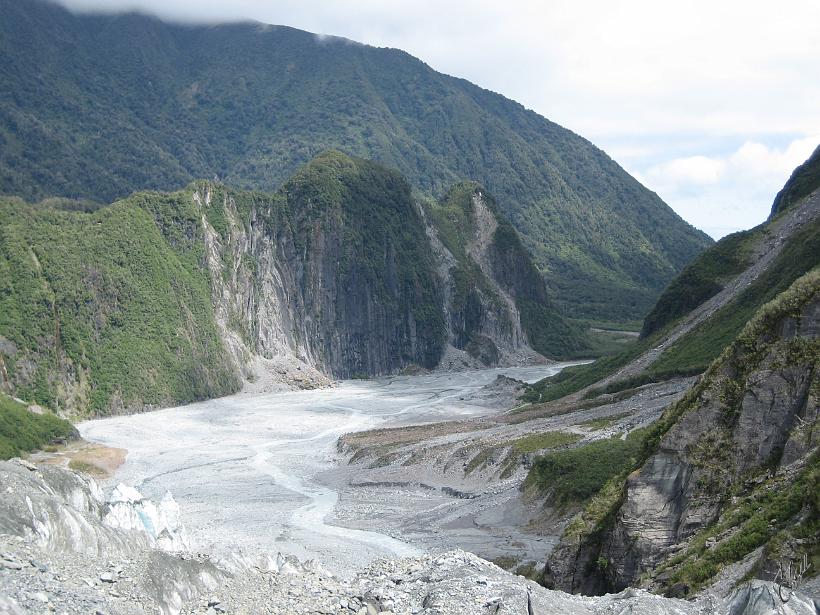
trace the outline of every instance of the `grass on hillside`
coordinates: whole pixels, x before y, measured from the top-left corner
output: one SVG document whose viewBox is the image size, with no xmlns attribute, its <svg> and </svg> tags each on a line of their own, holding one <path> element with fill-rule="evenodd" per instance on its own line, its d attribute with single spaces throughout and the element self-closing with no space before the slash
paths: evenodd
<svg viewBox="0 0 820 615">
<path fill-rule="evenodd" d="M 649 341 L 643 340 L 633 344 L 618 354 L 601 358 L 591 363 L 568 367 L 557 374 L 537 382 L 527 389 L 522 398 L 526 402 L 535 403 L 552 401 L 578 391 L 597 382 L 612 373 L 638 356 L 650 346 Z"/>
<path fill-rule="evenodd" d="M 615 355 L 629 348 L 638 341 L 637 336 L 631 334 L 627 332 L 608 330 L 594 330 L 590 329 L 587 333 L 587 338 L 589 341 L 589 349 L 585 351 L 577 352 L 578 358 L 597 358 L 607 356 Z"/>
<path fill-rule="evenodd" d="M 765 231 L 762 225 L 756 229 L 738 232 L 727 236 L 705 251 L 690 264 L 672 281 L 659 298 L 654 307 L 646 317 L 641 332 L 643 338 L 663 328 L 694 309 L 719 292 L 727 281 L 740 273 L 747 267 L 751 251 L 756 241 Z"/>
<path fill-rule="evenodd" d="M 652 382 L 659 382 L 670 378 L 695 375 L 704 372 L 712 361 L 733 341 L 759 308 L 789 287 L 795 280 L 820 263 L 820 220 L 815 220 L 793 236 L 766 271 L 737 297 L 697 327 L 682 337 L 641 374 L 612 383 L 590 394 L 613 393 Z M 533 384 L 523 396 L 524 401 L 533 403 L 552 401 L 583 389 L 610 375 L 654 345 L 664 335 L 662 330 L 615 355 L 599 359 L 593 363 L 564 369 L 560 373 Z"/>
<path fill-rule="evenodd" d="M 521 454 L 531 453 L 541 450 L 555 448 L 575 443 L 583 437 L 579 434 L 557 431 L 529 435 L 511 442 L 512 447 L 515 452 Z"/>
<path fill-rule="evenodd" d="M 626 412 L 613 415 L 591 419 L 588 420 L 581 423 L 581 425 L 596 431 L 610 426 L 622 419 L 630 416 L 631 412 Z"/>
<path fill-rule="evenodd" d="M 816 220 L 793 236 L 767 270 L 735 299 L 664 352 L 649 369 L 650 374 L 659 374 L 674 370 L 691 373 L 705 370 L 737 336 L 758 309 L 784 291 L 797 279 L 820 263 L 820 220 Z"/>
<path fill-rule="evenodd" d="M 77 433 L 74 427 L 67 421 L 47 412 L 41 415 L 30 412 L 25 405 L 18 402 L 4 394 L 0 394 L 0 459 L 7 459 L 40 449 L 49 444 L 61 439 L 72 439 L 77 437 Z"/>
<path fill-rule="evenodd" d="M 539 457 L 533 465 L 525 481 L 525 487 L 534 488 L 541 493 L 550 493 L 554 502 L 561 505 L 582 503 L 598 493 L 609 480 L 635 465 L 643 445 L 644 429 L 631 432 L 624 440 L 617 436 L 604 440 L 595 441 L 585 445 L 570 449 L 553 451 Z"/>
</svg>

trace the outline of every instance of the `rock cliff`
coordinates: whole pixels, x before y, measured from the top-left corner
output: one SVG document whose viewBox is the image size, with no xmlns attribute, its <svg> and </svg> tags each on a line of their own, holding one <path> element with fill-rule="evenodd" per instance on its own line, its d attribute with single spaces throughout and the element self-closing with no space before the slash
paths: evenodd
<svg viewBox="0 0 820 615">
<path fill-rule="evenodd" d="M 642 463 L 635 471 L 611 485 L 609 495 L 598 494 L 598 516 L 590 514 L 591 507 L 568 532 L 548 563 L 546 578 L 553 586 L 571 591 L 597 593 L 642 583 L 675 595 L 685 595 L 729 575 L 775 579 L 781 565 L 816 561 L 818 550 L 818 439 L 817 425 L 820 384 L 820 270 L 814 268 L 773 301 L 765 305 L 686 396 L 663 415 L 646 436 Z"/>
<path fill-rule="evenodd" d="M 491 196 L 474 184 L 450 192 L 454 200 L 421 204 L 399 172 L 336 152 L 327 152 L 303 167 L 275 195 L 228 189 L 218 183 L 198 182 L 177 193 L 140 193 L 92 212 L 74 211 L 70 203 L 27 204 L 16 200 L 0 201 L 0 280 L 6 291 L 0 297 L 0 388 L 21 397 L 76 414 L 138 411 L 232 393 L 244 386 L 251 390 L 320 386 L 335 378 L 370 377 L 413 367 L 428 369 L 544 361 L 543 355 L 560 357 L 585 347 L 582 333 L 565 322 L 551 306 L 542 279 L 514 230 L 497 216 Z M 457 209 L 465 226 L 456 230 L 448 216 Z"/>
<path fill-rule="evenodd" d="M 493 197 L 477 183 L 463 183 L 452 187 L 442 200 L 435 202 L 427 201 L 421 210 L 436 260 L 436 269 L 443 288 L 448 350 L 445 360 L 449 366 L 465 365 L 490 366 L 542 361 L 542 355 L 556 357 L 584 349 L 586 342 L 581 332 L 567 323 L 552 306 L 543 280 L 513 228 L 499 216 Z"/>
<path fill-rule="evenodd" d="M 775 586 L 759 582 L 742 588 L 726 601 L 708 596 L 694 603 L 660 597 L 638 589 L 592 599 L 547 590 L 469 553 L 454 551 L 402 559 L 381 559 L 362 566 L 341 580 L 328 573 L 316 562 L 301 563 L 294 558 L 271 554 L 252 559 L 238 552 L 221 560 L 205 553 L 159 551 L 146 528 L 109 527 L 102 518 L 108 507 L 97 484 L 63 469 L 39 467 L 14 461 L 0 463 L 0 478 L 9 496 L 0 502 L 4 515 L 0 519 L 0 613 L 12 615 L 55 611 L 72 615 L 98 612 L 116 615 L 220 613 L 294 613 L 313 612 L 329 614 L 416 613 L 423 615 L 474 615 L 478 613 L 557 613 L 575 615 L 601 615 L 615 611 L 647 615 L 810 615 L 815 612 L 811 600 L 800 594 L 791 595 L 788 605 L 778 604 Z M 131 490 L 122 486 L 120 495 Z"/>
</svg>

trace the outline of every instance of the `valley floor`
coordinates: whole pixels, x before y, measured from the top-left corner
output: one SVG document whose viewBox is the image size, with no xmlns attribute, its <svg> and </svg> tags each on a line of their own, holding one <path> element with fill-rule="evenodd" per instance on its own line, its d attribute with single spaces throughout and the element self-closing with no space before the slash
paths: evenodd
<svg viewBox="0 0 820 615">
<path fill-rule="evenodd" d="M 441 479 L 429 475 L 435 494 L 417 484 L 428 480 L 416 475 L 414 490 L 387 488 L 376 492 L 376 502 L 362 507 L 359 493 L 351 497 L 348 484 L 356 480 L 330 471 L 342 460 L 335 445 L 342 434 L 384 427 L 472 419 L 492 414 L 503 395 L 479 392 L 502 374 L 530 382 L 559 371 L 565 364 L 545 366 L 403 376 L 367 381 L 346 381 L 331 389 L 256 395 L 240 395 L 138 415 L 116 417 L 82 423 L 79 428 L 84 438 L 110 447 L 129 448 L 126 460 L 110 481 L 136 485 L 146 496 L 159 500 L 167 490 L 175 494 L 196 550 L 225 554 L 238 548 L 249 553 L 281 552 L 305 559 L 316 559 L 335 573 L 347 572 L 381 555 L 419 555 L 418 545 L 426 548 L 469 547 L 476 540 L 455 525 L 445 540 L 419 540 L 418 533 L 402 528 L 403 522 L 419 526 L 431 508 L 446 502 L 466 502 L 441 492 Z M 503 518 L 491 532 L 506 541 Z M 467 430 L 483 428 L 480 423 L 471 423 Z"/>
</svg>

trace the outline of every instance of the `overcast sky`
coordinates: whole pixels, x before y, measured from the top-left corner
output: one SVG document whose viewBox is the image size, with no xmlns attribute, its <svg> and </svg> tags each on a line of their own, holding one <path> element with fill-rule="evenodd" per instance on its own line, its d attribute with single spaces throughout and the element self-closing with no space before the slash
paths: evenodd
<svg viewBox="0 0 820 615">
<path fill-rule="evenodd" d="M 694 0 L 673 3 L 659 0 L 292 0 L 60 0 L 72 9 L 137 9 L 175 20 L 211 22 L 247 18 L 345 37 L 372 45 L 402 48 L 444 73 L 460 76 L 513 99 L 593 141 L 674 208 L 683 217 L 716 238 L 733 231 L 754 226 L 765 219 L 774 196 L 796 165 L 805 160 L 820 140 L 820 3 L 816 0 Z"/>
</svg>

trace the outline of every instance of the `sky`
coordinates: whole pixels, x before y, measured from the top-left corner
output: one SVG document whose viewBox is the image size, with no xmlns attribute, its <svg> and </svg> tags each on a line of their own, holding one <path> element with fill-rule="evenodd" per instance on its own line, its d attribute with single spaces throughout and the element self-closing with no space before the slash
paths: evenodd
<svg viewBox="0 0 820 615">
<path fill-rule="evenodd" d="M 295 0 L 59 0 L 74 10 L 106 10 L 135 9 L 177 21 L 209 23 L 247 18 L 351 39 L 371 45 L 404 49 L 442 72 L 464 78 L 515 100 L 592 141 L 674 208 L 682 217 L 715 238 L 759 224 L 768 215 L 774 196 L 792 172 L 820 143 L 820 3 L 816 0 L 692 0 L 674 3 L 660 0 Z"/>
</svg>

